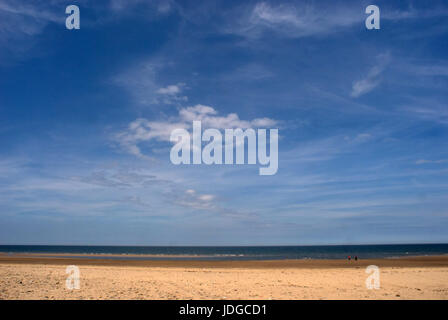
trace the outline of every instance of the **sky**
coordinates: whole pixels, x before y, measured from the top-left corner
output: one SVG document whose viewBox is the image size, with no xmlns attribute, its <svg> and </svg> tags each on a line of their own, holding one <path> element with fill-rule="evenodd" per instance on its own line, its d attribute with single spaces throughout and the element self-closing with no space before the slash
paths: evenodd
<svg viewBox="0 0 448 320">
<path fill-rule="evenodd" d="M 282 1 L 176 1 L 110 0 L 88 1 L 35 0 L 0 0 L 0 244 L 145 245 L 287 245 L 448 242 L 448 3 L 444 1 Z M 197 117 L 205 119 L 219 129 L 264 123 L 279 130 L 278 173 L 260 177 L 257 165 L 173 165 L 170 161 L 170 133 L 173 128 L 187 126 Z M 372 3 L 380 8 L 380 30 L 367 30 L 365 8 Z M 67 30 L 65 8 L 72 4 L 80 7 L 80 30 Z"/>
</svg>

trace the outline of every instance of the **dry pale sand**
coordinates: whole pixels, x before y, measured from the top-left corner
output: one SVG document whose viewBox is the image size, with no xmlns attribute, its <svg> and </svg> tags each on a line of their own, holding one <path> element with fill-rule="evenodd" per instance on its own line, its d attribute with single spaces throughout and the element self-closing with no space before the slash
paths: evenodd
<svg viewBox="0 0 448 320">
<path fill-rule="evenodd" d="M 370 260 L 360 261 L 356 264 L 341 260 L 311 260 L 223 262 L 179 261 L 134 261 L 100 260 L 24 257 L 10 257 L 0 254 L 0 299 L 448 299 L 448 256 L 398 259 Z M 365 284 L 366 278 L 365 267 L 370 264 L 377 264 L 380 268 L 380 290 L 368 290 Z M 80 277 L 80 290 L 67 290 L 66 285 L 66 267 L 70 264 L 79 265 Z"/>
</svg>

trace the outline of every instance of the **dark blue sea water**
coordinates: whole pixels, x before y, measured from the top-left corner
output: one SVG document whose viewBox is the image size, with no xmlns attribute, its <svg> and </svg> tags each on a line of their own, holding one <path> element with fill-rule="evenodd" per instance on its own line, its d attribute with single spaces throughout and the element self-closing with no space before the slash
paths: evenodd
<svg viewBox="0 0 448 320">
<path fill-rule="evenodd" d="M 231 246 L 209 247 L 202 246 L 198 247 L 193 246 L 189 247 L 161 246 L 54 246 L 0 245 L 0 252 L 12 254 L 21 253 L 38 253 L 43 255 L 52 253 L 67 254 L 110 254 L 119 255 L 118 259 L 127 259 L 150 260 L 163 259 L 232 260 L 268 260 L 291 259 L 344 259 L 348 256 L 357 256 L 361 258 L 387 258 L 404 256 L 429 255 L 443 255 L 448 254 L 448 244 L 408 244 L 404 245 L 343 245 L 321 246 L 247 246 L 235 247 Z M 133 256 L 135 255 L 152 255 L 150 256 Z M 91 259 L 99 258 L 92 255 Z"/>
</svg>

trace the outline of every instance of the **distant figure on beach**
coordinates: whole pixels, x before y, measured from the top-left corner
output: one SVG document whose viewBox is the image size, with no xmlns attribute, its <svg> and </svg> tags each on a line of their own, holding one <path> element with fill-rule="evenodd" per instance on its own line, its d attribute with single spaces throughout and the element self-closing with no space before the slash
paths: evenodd
<svg viewBox="0 0 448 320">
<path fill-rule="evenodd" d="M 348 261 L 350 261 L 351 260 L 351 256 L 348 256 Z"/>
<path fill-rule="evenodd" d="M 355 259 L 356 262 L 358 259 L 358 257 L 356 255 L 354 259 Z"/>
</svg>

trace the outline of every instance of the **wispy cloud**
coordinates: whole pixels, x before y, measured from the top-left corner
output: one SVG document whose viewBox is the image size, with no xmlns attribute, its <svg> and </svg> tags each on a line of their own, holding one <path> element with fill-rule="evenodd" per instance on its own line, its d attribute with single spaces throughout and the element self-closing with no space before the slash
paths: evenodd
<svg viewBox="0 0 448 320">
<path fill-rule="evenodd" d="M 171 195 L 172 197 L 172 201 L 178 205 L 191 208 L 198 209 L 212 209 L 216 207 L 215 202 L 216 197 L 211 194 L 202 194 L 197 192 L 193 189 L 188 189 L 183 192 L 176 193 Z"/>
<path fill-rule="evenodd" d="M 18 1 L 13 1 L 3 0 L 0 4 L 0 12 L 13 15 L 32 18 L 36 21 L 58 22 L 59 23 L 65 21 L 65 16 L 60 14 L 58 15 L 54 9 L 49 8 L 46 2 L 38 1 L 31 3 L 27 2 L 25 3 Z"/>
<path fill-rule="evenodd" d="M 408 8 L 403 10 L 404 9 L 398 10 L 384 10 L 382 14 L 382 19 L 395 20 L 420 19 L 425 19 L 437 17 L 441 17 L 448 16 L 448 7 L 442 6 L 436 4 L 429 9 L 425 8 L 417 8 L 411 4 L 410 4 Z"/>
<path fill-rule="evenodd" d="M 34 45 L 35 38 L 42 33 L 45 28 L 51 23 L 63 24 L 65 20 L 64 12 L 58 15 L 54 6 L 48 5 L 46 1 L 36 1 L 30 2 L 2 0 L 0 3 L 0 64 L 7 64 L 21 59 L 26 56 Z"/>
<path fill-rule="evenodd" d="M 349 8 L 342 9 L 338 7 L 326 8 L 319 7 L 309 4 L 279 4 L 273 5 L 266 2 L 259 2 L 247 13 L 243 14 L 233 25 L 228 27 L 226 31 L 230 33 L 234 33 L 251 38 L 258 38 L 268 31 L 272 31 L 286 37 L 297 38 L 315 35 L 322 35 L 336 32 L 344 28 L 352 26 L 356 22 L 362 21 L 363 16 L 353 14 L 353 9 Z"/>
<path fill-rule="evenodd" d="M 433 160 L 419 159 L 421 160 L 417 160 L 415 163 L 419 165 L 424 164 L 439 164 L 448 163 L 448 159 Z"/>
<path fill-rule="evenodd" d="M 381 75 L 386 68 L 390 61 L 390 54 L 382 54 L 377 57 L 377 64 L 370 69 L 365 77 L 362 79 L 354 82 L 352 86 L 351 96 L 356 98 L 369 92 L 376 88 L 381 82 Z"/>
<path fill-rule="evenodd" d="M 182 93 L 186 88 L 186 84 L 181 82 L 176 84 L 160 85 L 159 73 L 165 68 L 165 63 L 159 60 L 152 60 L 146 62 L 140 63 L 132 67 L 113 78 L 113 82 L 127 90 L 131 95 L 136 103 L 142 105 L 156 105 L 160 104 L 173 105 L 180 105 L 180 103 L 188 101 L 188 97 Z"/>
<path fill-rule="evenodd" d="M 0 64 L 8 64 L 22 59 L 26 59 L 32 50 L 31 49 L 38 43 L 39 37 L 48 26 L 52 24 L 57 25 L 61 28 L 65 28 L 65 20 L 67 16 L 65 13 L 65 9 L 70 3 L 64 0 L 51 0 L 53 1 L 39 0 L 30 1 L 22 0 L 0 0 Z M 145 9 L 145 13 L 151 18 L 166 15 L 179 7 L 174 1 L 170 0 L 153 1 L 137 0 L 110 0 L 103 2 L 97 2 L 93 3 L 86 0 L 78 0 L 75 4 L 79 6 L 83 9 L 87 9 L 95 14 L 82 15 L 82 28 L 97 26 L 115 21 L 120 18 L 137 10 Z"/>
<path fill-rule="evenodd" d="M 110 0 L 109 5 L 110 9 L 115 12 L 120 12 L 127 11 L 136 7 L 155 7 L 158 13 L 162 14 L 166 14 L 177 8 L 177 3 L 173 0 L 161 0 L 157 1 L 137 0 Z"/>
<path fill-rule="evenodd" d="M 259 64 L 253 63 L 249 63 L 249 64 L 239 67 L 225 74 L 221 78 L 221 80 L 231 82 L 239 81 L 248 82 L 262 81 L 263 80 L 270 79 L 276 75 L 273 72 L 265 66 Z"/>
<path fill-rule="evenodd" d="M 429 105 L 422 105 L 420 106 L 408 106 L 401 109 L 406 113 L 407 116 L 412 115 L 412 117 L 417 118 L 424 121 L 429 121 L 441 124 L 448 124 L 448 111 L 446 106 L 433 105 L 427 106 Z"/>
<path fill-rule="evenodd" d="M 134 188 L 143 187 L 151 184 L 158 183 L 163 182 L 154 175 L 133 171 L 118 172 L 114 172 L 102 170 L 103 171 L 96 171 L 87 176 L 78 176 L 71 178 L 71 180 L 85 183 L 98 186 L 107 187 Z"/>
<path fill-rule="evenodd" d="M 445 101 L 440 100 L 437 96 L 427 97 L 424 96 L 420 97 L 409 97 L 409 102 L 400 108 L 399 107 L 400 114 L 409 117 L 423 121 L 428 121 L 444 125 L 448 124 L 448 107 Z"/>
<path fill-rule="evenodd" d="M 303 162 L 316 163 L 322 161 L 327 161 L 335 158 L 362 145 L 381 138 L 388 134 L 385 132 L 379 132 L 382 130 L 372 128 L 372 132 L 368 133 L 364 132 L 362 133 L 339 135 L 308 141 L 300 142 L 297 147 L 282 153 L 282 161 L 285 163 L 289 162 L 294 163 L 305 163 Z"/>
<path fill-rule="evenodd" d="M 424 64 L 410 63 L 403 66 L 403 72 L 410 73 L 419 76 L 444 76 L 444 77 L 448 76 L 448 64 L 445 62 L 439 62 L 437 61 L 432 64 Z"/>
</svg>

